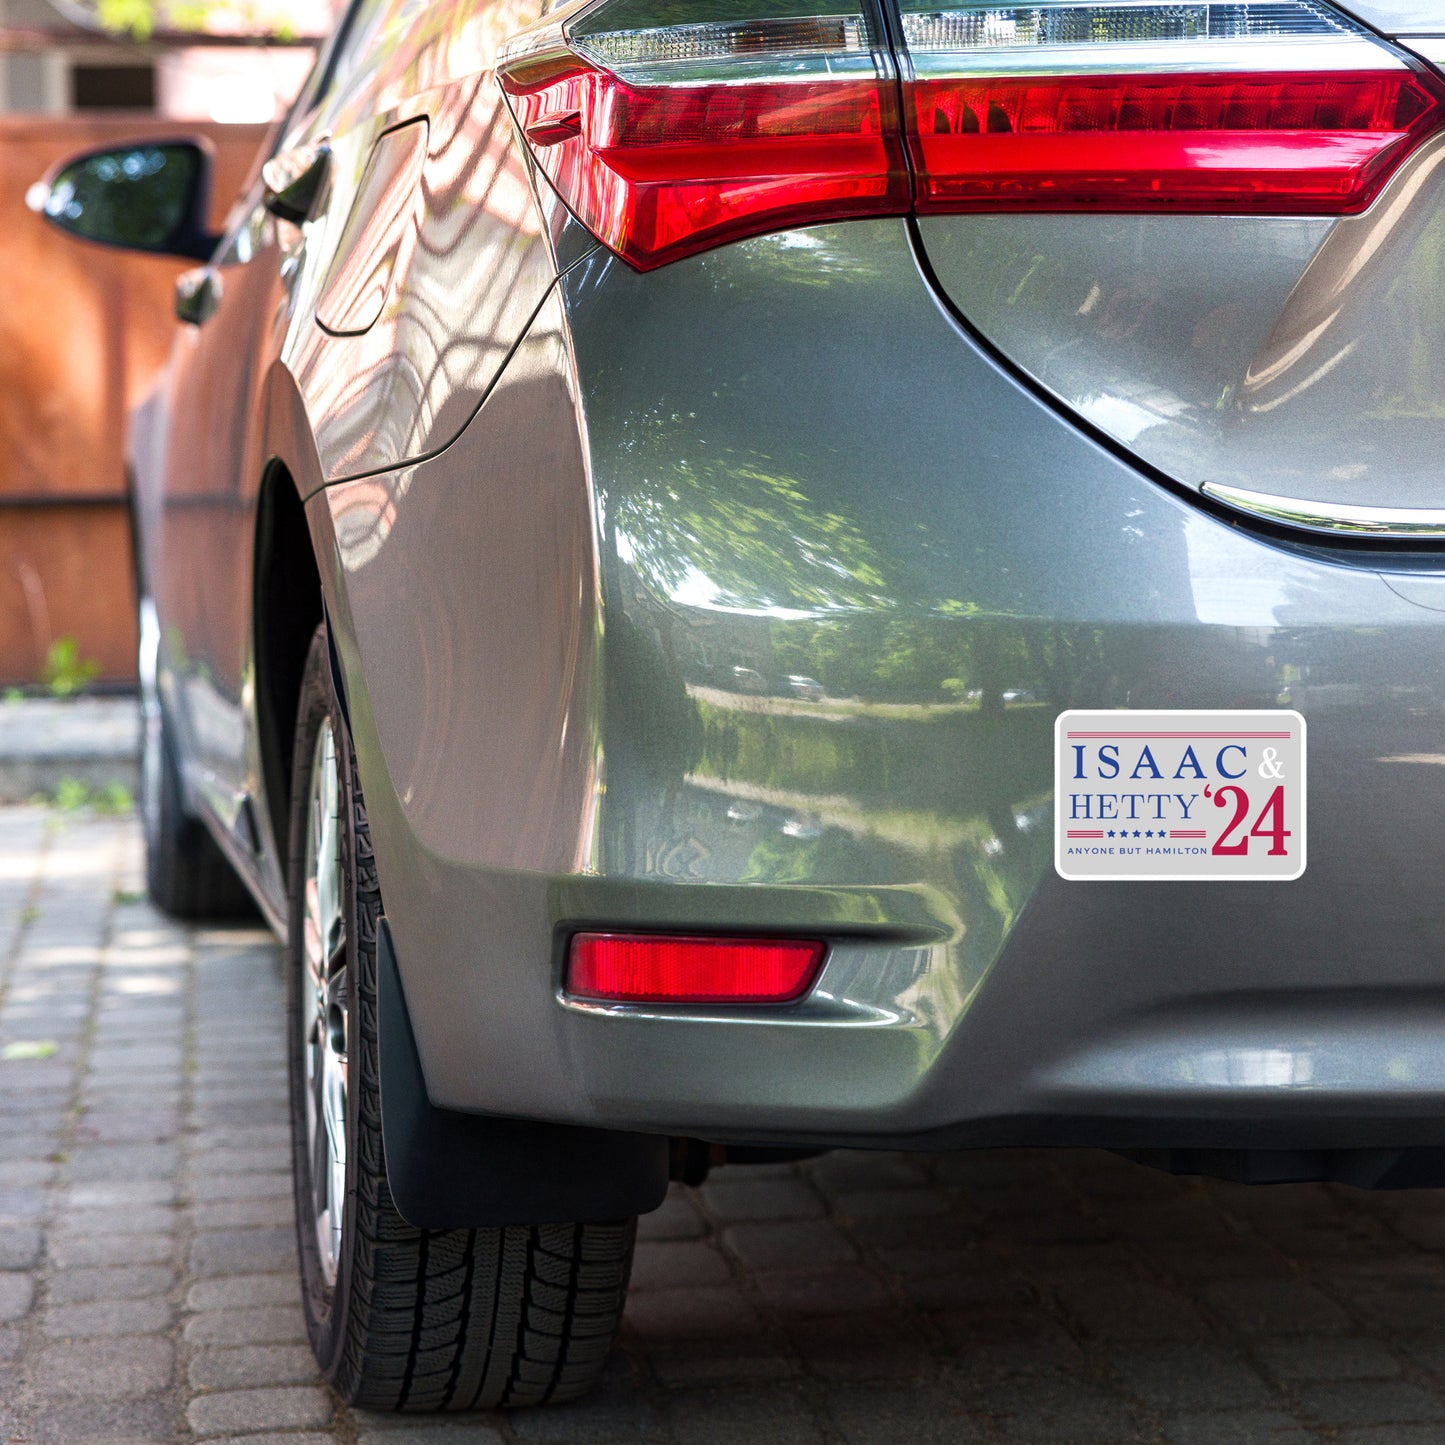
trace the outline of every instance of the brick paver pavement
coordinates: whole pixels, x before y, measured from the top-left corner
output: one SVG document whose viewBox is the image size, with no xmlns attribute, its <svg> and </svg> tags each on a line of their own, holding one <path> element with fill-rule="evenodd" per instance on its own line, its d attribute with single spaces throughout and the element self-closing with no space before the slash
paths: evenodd
<svg viewBox="0 0 1445 1445">
<path fill-rule="evenodd" d="M 1328 1440 L 1373 1445 L 1445 1441 L 1445 1199 L 1437 1193 L 1368 1196 L 1332 1186 L 1253 1189 L 1162 1177 L 1106 1155 L 997 1152 L 965 1156 L 835 1155 L 793 1167 L 721 1170 L 701 1191 L 678 1189 L 644 1222 L 624 1336 L 603 1390 L 582 1405 L 461 1422 L 376 1418 L 339 1408 L 317 1379 L 304 1341 L 294 1270 L 279 980 L 274 946 L 257 930 L 187 930 L 160 918 L 140 897 L 138 833 L 132 819 L 60 819 L 35 809 L 0 810 L 0 1052 L 0 1224 L 0 1440 L 55 1445 L 242 1439 L 274 1445 L 655 1441 L 681 1445 L 952 1442 L 1164 1441 L 1190 1445 Z"/>
</svg>

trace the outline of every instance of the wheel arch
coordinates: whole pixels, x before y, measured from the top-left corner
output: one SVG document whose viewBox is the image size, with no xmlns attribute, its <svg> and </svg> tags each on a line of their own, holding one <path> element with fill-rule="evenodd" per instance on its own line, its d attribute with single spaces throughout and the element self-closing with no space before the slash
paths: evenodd
<svg viewBox="0 0 1445 1445">
<path fill-rule="evenodd" d="M 290 467 L 277 457 L 267 463 L 258 494 L 253 559 L 253 639 L 254 701 L 260 769 L 264 802 L 283 878 L 288 864 L 285 847 L 292 777 L 292 746 L 303 675 L 312 636 L 325 614 L 320 574 L 301 497 Z"/>
</svg>

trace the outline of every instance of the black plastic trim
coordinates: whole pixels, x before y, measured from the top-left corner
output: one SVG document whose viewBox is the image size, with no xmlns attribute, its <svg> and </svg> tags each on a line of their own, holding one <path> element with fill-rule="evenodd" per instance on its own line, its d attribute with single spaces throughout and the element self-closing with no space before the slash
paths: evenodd
<svg viewBox="0 0 1445 1445">
<path fill-rule="evenodd" d="M 387 923 L 379 922 L 377 950 L 382 1126 L 386 1168 L 393 1200 L 405 1220 L 418 1229 L 440 1229 L 610 1221 L 648 1212 L 661 1205 L 669 1179 L 668 1137 L 475 1115 L 436 1107 L 429 1099 Z"/>
</svg>

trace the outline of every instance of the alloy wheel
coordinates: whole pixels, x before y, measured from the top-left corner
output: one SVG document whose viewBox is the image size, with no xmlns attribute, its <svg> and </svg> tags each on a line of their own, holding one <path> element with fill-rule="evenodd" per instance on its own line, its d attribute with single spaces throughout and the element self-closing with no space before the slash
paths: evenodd
<svg viewBox="0 0 1445 1445">
<path fill-rule="evenodd" d="M 306 974 L 303 984 L 305 1093 L 307 1142 L 311 1171 L 313 1217 L 319 1256 L 327 1284 L 335 1287 L 345 1209 L 347 1143 L 347 987 L 345 880 L 342 864 L 341 791 L 336 737 L 329 718 L 322 721 L 313 752 L 307 806 L 302 953 Z"/>
</svg>

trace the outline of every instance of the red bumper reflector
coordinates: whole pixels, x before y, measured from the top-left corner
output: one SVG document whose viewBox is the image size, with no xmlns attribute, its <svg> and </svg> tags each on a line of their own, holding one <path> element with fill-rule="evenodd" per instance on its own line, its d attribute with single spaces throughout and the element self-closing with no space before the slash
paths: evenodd
<svg viewBox="0 0 1445 1445">
<path fill-rule="evenodd" d="M 795 1000 L 806 993 L 816 978 L 826 948 L 820 941 L 583 933 L 572 938 L 564 987 L 571 997 L 616 1002 L 663 1003 L 775 1003 Z"/>
</svg>

